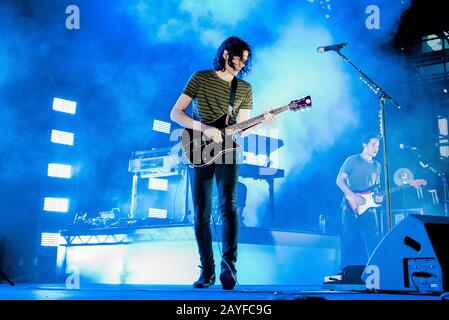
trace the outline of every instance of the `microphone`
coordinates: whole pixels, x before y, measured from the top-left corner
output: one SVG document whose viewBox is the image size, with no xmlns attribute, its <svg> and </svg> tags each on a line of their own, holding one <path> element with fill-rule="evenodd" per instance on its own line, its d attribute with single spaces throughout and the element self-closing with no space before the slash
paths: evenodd
<svg viewBox="0 0 449 320">
<path fill-rule="evenodd" d="M 399 148 L 402 149 L 407 149 L 413 151 L 413 152 L 418 151 L 418 148 L 406 145 L 406 144 L 401 143 L 400 145 L 399 143 Z"/>
<path fill-rule="evenodd" d="M 337 44 L 328 46 L 321 46 L 317 48 L 317 52 L 322 53 L 326 52 L 327 51 L 339 51 L 340 49 L 348 47 L 350 45 L 347 43 L 339 43 L 341 44 Z"/>
</svg>

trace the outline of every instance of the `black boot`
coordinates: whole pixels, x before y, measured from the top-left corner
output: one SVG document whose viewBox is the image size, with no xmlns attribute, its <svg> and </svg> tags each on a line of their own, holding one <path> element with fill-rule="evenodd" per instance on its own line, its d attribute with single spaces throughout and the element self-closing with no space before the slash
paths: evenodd
<svg viewBox="0 0 449 320">
<path fill-rule="evenodd" d="M 234 265 L 231 263 L 226 264 L 223 260 L 221 263 L 221 267 L 220 280 L 222 284 L 222 289 L 225 290 L 232 290 L 237 282 L 236 275 L 237 272 Z"/>
<path fill-rule="evenodd" d="M 213 285 L 214 285 L 216 279 L 215 272 L 215 267 L 208 268 L 204 268 L 201 265 L 200 268 L 202 269 L 201 274 L 199 278 L 196 282 L 193 283 L 193 287 L 196 288 L 207 288 Z"/>
</svg>

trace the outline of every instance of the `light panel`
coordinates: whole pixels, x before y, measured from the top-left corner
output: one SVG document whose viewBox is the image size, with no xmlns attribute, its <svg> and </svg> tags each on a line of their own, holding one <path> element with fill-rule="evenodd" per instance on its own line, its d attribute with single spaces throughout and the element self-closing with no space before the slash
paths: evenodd
<svg viewBox="0 0 449 320">
<path fill-rule="evenodd" d="M 74 142 L 74 133 L 56 130 L 52 130 L 51 135 L 51 142 L 59 144 L 61 144 L 73 146 Z"/>
<path fill-rule="evenodd" d="M 448 136 L 448 122 L 447 118 L 439 118 L 438 121 L 438 126 L 440 135 L 444 136 Z"/>
<path fill-rule="evenodd" d="M 149 184 L 148 188 L 151 190 L 155 190 L 166 191 L 168 190 L 168 181 L 167 179 L 163 179 L 150 177 L 149 180 Z"/>
<path fill-rule="evenodd" d="M 48 197 L 44 198 L 44 211 L 51 212 L 56 212 L 67 213 L 69 208 L 69 199 L 67 198 L 61 198 Z"/>
<path fill-rule="evenodd" d="M 45 233 L 45 232 L 41 234 L 41 246 L 48 247 L 57 247 L 59 243 L 60 234 L 58 233 Z"/>
<path fill-rule="evenodd" d="M 153 130 L 156 131 L 169 134 L 170 132 L 171 127 L 171 123 L 158 120 L 155 119 L 153 122 Z"/>
<path fill-rule="evenodd" d="M 167 217 L 167 211 L 166 209 L 150 208 L 149 209 L 149 217 L 152 218 L 157 218 L 166 219 Z"/>
<path fill-rule="evenodd" d="M 51 177 L 61 178 L 70 179 L 72 175 L 72 166 L 70 165 L 58 164 L 54 163 L 50 163 L 49 165 L 48 163 L 48 176 Z"/>
<path fill-rule="evenodd" d="M 75 114 L 76 112 L 76 104 L 78 104 L 74 101 L 67 100 L 58 98 L 54 98 L 53 101 L 52 109 L 56 111 L 72 114 Z"/>
</svg>

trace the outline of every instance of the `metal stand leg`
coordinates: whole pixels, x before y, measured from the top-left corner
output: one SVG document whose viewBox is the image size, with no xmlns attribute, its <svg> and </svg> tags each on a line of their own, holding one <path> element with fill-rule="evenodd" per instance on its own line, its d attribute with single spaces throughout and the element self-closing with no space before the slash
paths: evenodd
<svg viewBox="0 0 449 320">
<path fill-rule="evenodd" d="M 134 172 L 132 183 L 131 202 L 129 217 L 129 218 L 133 218 L 135 217 L 136 203 L 137 191 L 138 179 L 139 177 L 137 171 L 135 174 Z"/>
<path fill-rule="evenodd" d="M 276 227 L 275 204 L 274 206 L 274 179 L 272 178 L 267 179 L 267 180 L 269 188 L 269 213 L 271 220 L 270 218 L 271 227 Z"/>
<path fill-rule="evenodd" d="M 448 185 L 445 173 L 442 174 L 443 188 L 443 192 L 444 210 L 445 216 L 449 216 L 448 209 L 448 204 L 449 200 L 448 195 Z"/>
</svg>

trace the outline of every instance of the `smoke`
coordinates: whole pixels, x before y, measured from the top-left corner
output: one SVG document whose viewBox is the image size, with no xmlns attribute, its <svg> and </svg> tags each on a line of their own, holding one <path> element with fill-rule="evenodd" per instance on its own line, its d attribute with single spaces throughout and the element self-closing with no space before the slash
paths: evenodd
<svg viewBox="0 0 449 320">
<path fill-rule="evenodd" d="M 148 1 L 137 0 L 129 2 L 123 2 L 121 10 L 132 16 L 141 27 L 146 37 L 146 40 L 152 43 L 194 43 L 197 39 L 201 45 L 216 47 L 223 41 L 226 33 L 222 30 L 236 29 L 238 25 L 248 18 L 257 7 L 261 6 L 262 1 L 215 1 L 211 0 L 201 1 L 192 0 L 174 1 L 165 1 L 162 3 L 158 1 Z"/>
<path fill-rule="evenodd" d="M 379 47 L 393 36 L 402 12 L 408 7 L 400 1 L 376 1 L 380 14 L 380 29 L 366 29 L 368 1 L 330 1 L 330 9 L 315 1 L 294 1 L 280 2 L 272 0 L 242 1 L 156 1 L 134 0 L 129 1 L 76 1 L 81 13 L 81 30 L 65 30 L 65 4 L 58 1 L 27 1 L 2 4 L 0 11 L 3 26 L 0 41 L 0 112 L 2 124 L 1 151 L 8 150 L 20 134 L 25 134 L 22 150 L 38 156 L 42 163 L 27 162 L 28 169 L 38 175 L 45 174 L 45 159 L 50 157 L 46 142 L 47 134 L 57 123 L 53 122 L 49 103 L 53 96 L 77 100 L 79 111 L 72 122 L 79 138 L 78 154 L 75 160 L 81 169 L 80 184 L 87 182 L 80 203 L 100 209 L 128 205 L 131 178 L 126 169 L 130 152 L 138 149 L 163 146 L 170 144 L 151 130 L 152 118 L 168 120 L 170 110 L 191 74 L 196 70 L 209 68 L 216 49 L 223 39 L 231 35 L 237 35 L 248 41 L 254 49 L 253 73 L 247 79 L 254 87 L 254 115 L 264 112 L 268 108 L 287 104 L 292 100 L 310 94 L 314 104 L 310 112 L 296 114 L 288 113 L 280 115 L 273 127 L 262 127 L 285 142 L 276 155 L 276 165 L 285 170 L 287 178 L 276 181 L 277 198 L 291 197 L 305 178 L 315 175 L 315 179 L 333 185 L 334 176 L 328 176 L 319 168 L 327 156 L 331 173 L 339 168 L 333 168 L 348 152 L 357 151 L 355 132 L 367 123 L 377 126 L 377 105 L 370 91 L 360 82 L 354 70 L 333 52 L 318 54 L 315 49 L 319 46 L 342 42 L 351 44 L 343 52 L 406 105 L 409 101 L 403 81 L 406 71 L 399 59 L 380 51 Z M 257 196 L 268 192 L 265 183 L 245 181 L 249 184 L 247 217 L 250 225 L 261 225 L 263 218 L 260 212 L 266 203 L 265 199 Z M 295 194 L 296 203 L 278 204 L 278 211 L 288 211 L 302 201 L 301 195 Z M 12 181 L 16 171 L 3 170 L 2 181 Z M 338 145 L 341 154 L 333 155 Z M 32 143 L 37 139 L 42 139 L 41 143 Z"/>
</svg>

